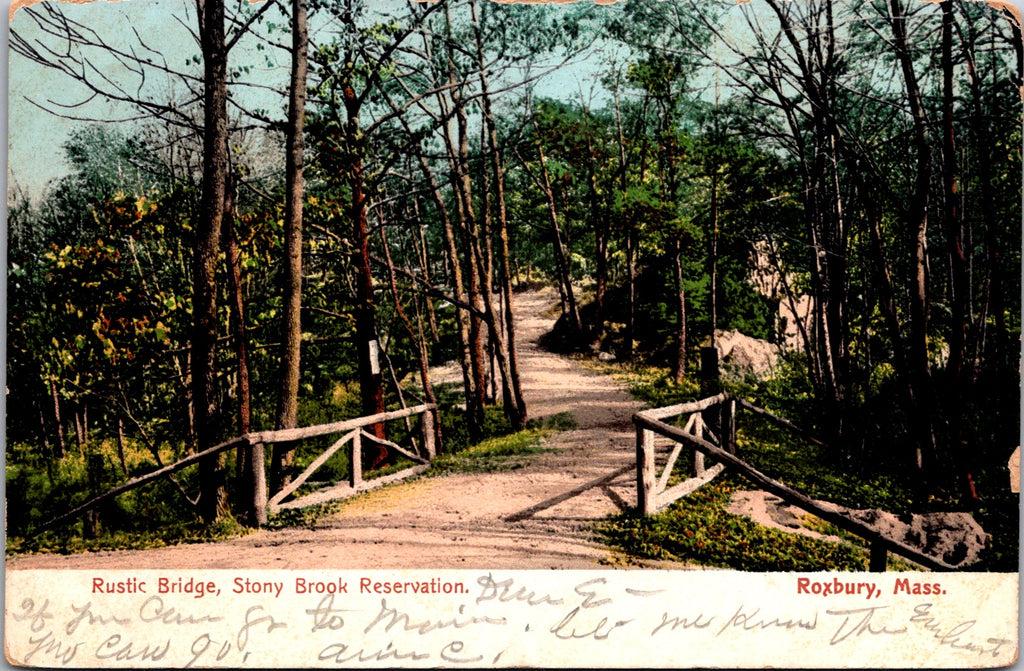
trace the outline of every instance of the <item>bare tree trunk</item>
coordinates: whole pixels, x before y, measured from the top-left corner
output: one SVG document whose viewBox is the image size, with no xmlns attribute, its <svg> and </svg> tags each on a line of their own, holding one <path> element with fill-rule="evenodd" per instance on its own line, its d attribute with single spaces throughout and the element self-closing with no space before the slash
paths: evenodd
<svg viewBox="0 0 1024 671">
<path fill-rule="evenodd" d="M 566 312 L 578 341 L 582 334 L 582 325 L 572 283 L 571 270 L 570 265 L 558 219 L 555 197 L 550 180 L 538 125 L 534 118 L 534 127 L 538 130 L 537 145 L 543 189 L 548 205 L 548 210 L 551 220 L 553 249 L 560 282 L 564 290 Z"/>
<path fill-rule="evenodd" d="M 381 226 L 380 231 L 385 260 L 387 265 L 389 286 L 396 311 L 417 351 L 417 358 L 421 383 L 424 391 L 424 397 L 427 402 L 437 404 L 437 399 L 430 382 L 429 369 L 429 359 L 427 347 L 422 332 L 422 321 L 420 320 L 418 332 L 413 327 L 402 305 L 397 286 L 392 258 L 389 248 L 385 226 Z"/>
<path fill-rule="evenodd" d="M 481 293 L 481 281 L 474 239 L 477 234 L 468 164 L 468 123 L 465 104 L 457 76 L 450 29 L 451 25 L 449 6 L 445 6 L 445 13 L 448 42 L 447 69 L 451 107 L 456 123 L 456 137 L 452 138 L 450 128 L 446 123 L 444 129 L 456 206 L 466 261 L 466 287 L 468 291 L 468 301 L 474 310 L 468 316 L 468 339 L 466 352 L 469 365 L 469 376 L 466 387 L 467 423 L 471 440 L 476 441 L 483 437 L 484 411 L 486 393 L 484 335 L 480 315 L 484 308 Z M 453 235 L 453 247 L 452 262 L 458 264 Z"/>
<path fill-rule="evenodd" d="M 623 357 L 632 361 L 634 354 L 635 282 L 634 235 L 632 222 L 627 212 L 624 220 L 627 275 L 627 308 L 624 351 Z M 617 138 L 618 142 L 620 191 L 624 198 L 628 189 L 628 179 L 624 133 L 621 115 L 619 94 L 617 86 L 614 91 L 615 115 Z"/>
<path fill-rule="evenodd" d="M 599 347 L 604 337 L 605 300 L 608 278 L 608 255 L 609 223 L 605 212 L 601 209 L 599 196 L 597 191 L 593 153 L 592 139 L 589 132 L 587 138 L 591 159 L 588 164 L 587 176 L 589 192 L 591 227 L 594 232 L 595 274 L 595 295 L 594 300 L 595 312 L 593 333 L 591 337 L 592 343 Z"/>
<path fill-rule="evenodd" d="M 47 465 L 50 466 L 50 462 L 59 457 L 53 453 L 52 447 L 49 435 L 48 427 L 44 411 L 40 401 L 36 400 L 36 405 L 38 412 L 40 427 L 40 438 L 43 444 L 44 452 L 47 456 Z"/>
<path fill-rule="evenodd" d="M 217 325 L 217 294 L 216 269 L 227 190 L 228 159 L 227 92 L 227 54 L 224 29 L 224 0 L 198 0 L 201 20 L 200 38 L 204 64 L 203 178 L 193 260 L 193 285 L 192 392 L 195 409 L 195 430 L 199 451 L 216 445 L 221 427 L 215 364 Z M 227 512 L 228 506 L 225 489 L 224 457 L 223 453 L 200 461 L 200 512 L 205 522 L 211 523 Z"/>
<path fill-rule="evenodd" d="M 370 262 L 369 241 L 362 173 L 361 144 L 358 140 L 357 115 L 349 113 L 349 139 L 353 142 L 354 148 L 349 169 L 351 199 L 351 216 L 353 225 L 354 259 L 357 274 L 356 287 L 356 338 L 362 409 L 364 415 L 380 414 L 385 410 L 379 354 L 379 344 L 376 338 L 376 308 L 374 300 L 373 281 Z M 383 424 L 379 423 L 370 427 L 370 432 L 380 439 L 386 438 Z M 379 453 L 371 463 L 372 467 L 380 464 L 386 457 L 387 448 L 381 445 Z"/>
<path fill-rule="evenodd" d="M 972 474 L 966 462 L 968 457 L 963 429 L 963 399 L 970 394 L 967 388 L 969 380 L 964 363 L 969 311 L 969 279 L 963 243 L 959 203 L 958 173 L 953 112 L 954 106 L 954 71 L 952 55 L 954 21 L 952 0 L 941 2 L 942 12 L 942 33 L 941 58 L 943 74 L 942 135 L 943 215 L 950 265 L 950 306 L 951 310 L 950 351 L 947 366 L 947 416 L 949 423 L 951 452 L 956 463 L 962 493 L 966 498 L 977 499 Z"/>
<path fill-rule="evenodd" d="M 687 341 L 686 298 L 683 281 L 682 252 L 681 245 L 678 239 L 674 242 L 673 255 L 674 280 L 677 303 L 677 316 L 678 320 L 677 333 L 677 345 L 673 375 L 676 382 L 683 382 L 686 376 L 687 358 Z"/>
<path fill-rule="evenodd" d="M 235 189 L 234 179 L 229 175 L 229 184 L 227 188 L 227 201 L 222 229 L 222 245 L 227 265 L 231 316 L 231 329 L 235 343 L 238 407 L 238 430 L 240 434 L 249 433 L 251 426 L 251 393 L 247 338 L 245 324 L 244 300 L 241 276 L 241 254 L 238 246 L 234 223 L 235 215 L 234 207 Z M 252 466 L 249 462 L 249 450 L 241 445 L 236 451 L 235 469 L 237 478 L 250 471 Z"/>
<path fill-rule="evenodd" d="M 635 357 L 636 327 L 635 321 L 637 300 L 636 289 L 636 251 L 637 243 L 635 231 L 631 224 L 626 232 L 626 265 L 627 275 L 626 279 L 627 291 L 627 308 L 625 334 L 625 357 L 628 361 Z"/>
<path fill-rule="evenodd" d="M 79 406 L 75 408 L 74 414 L 76 435 L 76 441 L 80 454 L 84 454 L 84 450 L 86 446 L 87 441 L 85 424 L 84 423 L 84 410 L 82 406 Z"/>
<path fill-rule="evenodd" d="M 507 212 L 504 187 L 504 174 L 489 90 L 478 13 L 478 5 L 474 0 L 471 4 L 474 25 L 481 84 L 481 96 L 486 133 L 485 138 L 490 157 L 497 211 L 498 247 L 497 253 L 500 272 L 501 290 L 503 297 L 505 347 L 497 346 L 497 352 L 504 382 L 503 387 L 503 401 L 506 413 L 513 430 L 525 429 L 527 417 L 526 405 L 522 393 L 518 365 L 518 359 L 509 253 Z M 492 339 L 501 342 L 501 331 L 492 328 Z M 500 360 L 502 356 L 507 357 L 507 363 Z M 491 309 L 492 319 L 495 312 Z"/>
<path fill-rule="evenodd" d="M 117 421 L 117 446 L 119 462 L 123 473 L 127 479 L 128 473 L 128 468 L 126 462 L 124 431 L 123 419 L 119 417 Z"/>
<path fill-rule="evenodd" d="M 462 374 L 464 391 L 469 408 L 473 383 L 470 349 L 470 324 L 468 311 L 459 305 L 465 303 L 465 288 L 453 222 L 440 185 L 423 151 L 417 151 L 417 157 L 421 171 L 430 185 L 431 194 L 443 225 L 447 275 L 446 279 L 452 288 L 452 295 L 456 303 L 456 317 L 459 348 L 459 361 Z M 449 104 L 443 93 L 438 93 L 437 102 L 444 118 L 448 118 L 450 110 Z M 454 171 L 454 153 L 451 148 L 453 143 L 446 124 L 444 131 L 446 146 L 449 152 L 449 160 Z M 399 120 L 407 132 L 412 131 L 405 117 L 399 116 Z M 431 44 L 426 40 L 424 49 L 429 53 Z M 476 415 L 467 413 L 470 424 Z M 426 251 L 426 244 L 421 232 L 422 247 Z M 454 82 L 454 73 L 449 73 L 450 80 Z"/>
<path fill-rule="evenodd" d="M 472 383 L 471 393 L 467 400 L 467 409 L 471 418 L 471 437 L 475 440 L 482 438 L 486 392 L 484 330 L 480 314 L 484 310 L 477 240 L 477 235 L 468 170 L 468 138 L 466 130 L 467 124 L 463 102 L 457 91 L 452 91 L 458 125 L 458 146 L 455 158 L 456 170 L 453 179 L 457 194 L 456 201 L 460 218 L 463 245 L 467 259 L 466 265 L 468 297 L 474 311 L 470 315 L 469 336 Z"/>
<path fill-rule="evenodd" d="M 908 234 L 911 266 L 910 279 L 910 324 L 909 361 L 910 383 L 914 389 L 918 406 L 910 419 L 914 423 L 915 447 L 915 464 L 927 487 L 937 474 L 938 462 L 936 439 L 932 418 L 932 390 L 927 345 L 928 324 L 927 261 L 926 251 L 930 182 L 932 161 L 927 118 L 907 42 L 906 17 L 900 0 L 890 0 L 891 24 L 896 55 L 901 67 L 914 124 L 914 138 L 917 168 L 915 184 L 907 214 Z"/>
<path fill-rule="evenodd" d="M 304 129 L 308 41 L 306 0 L 293 0 L 291 64 L 288 116 L 286 134 L 286 183 L 284 237 L 283 298 L 283 329 L 279 392 L 276 425 L 277 430 L 294 428 L 297 421 L 301 352 L 302 254 L 302 240 L 304 177 Z M 275 445 L 271 473 L 270 492 L 276 492 L 291 480 L 289 470 L 294 460 L 294 445 Z"/>
<path fill-rule="evenodd" d="M 593 342 L 600 347 L 605 335 L 605 304 L 608 281 L 608 254 L 609 228 L 607 218 L 595 224 L 595 308 Z"/>
<path fill-rule="evenodd" d="M 422 222 L 418 199 L 413 199 L 413 203 L 417 232 L 411 236 L 421 269 L 422 275 L 427 284 L 431 284 L 431 261 L 429 255 L 429 250 L 425 235 L 425 227 Z M 440 338 L 436 316 L 432 301 L 427 300 L 426 309 L 430 331 L 435 341 Z"/>
<path fill-rule="evenodd" d="M 712 167 L 711 205 L 711 225 L 712 233 L 711 237 L 709 303 L 710 327 L 710 346 L 714 347 L 716 343 L 716 337 L 718 313 L 717 295 L 718 291 L 718 253 L 719 231 L 718 188 L 718 164 Z"/>
</svg>

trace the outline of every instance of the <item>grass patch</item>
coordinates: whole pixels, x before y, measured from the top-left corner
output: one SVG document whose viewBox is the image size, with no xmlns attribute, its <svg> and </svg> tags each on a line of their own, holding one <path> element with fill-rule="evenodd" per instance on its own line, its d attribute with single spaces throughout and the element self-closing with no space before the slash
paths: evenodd
<svg viewBox="0 0 1024 671">
<path fill-rule="evenodd" d="M 777 427 L 756 416 L 744 413 L 739 416 L 737 436 L 737 452 L 741 458 L 771 477 L 813 498 L 831 501 L 852 508 L 877 508 L 898 514 L 910 511 L 913 503 L 911 491 L 907 483 L 887 474 L 869 473 L 862 469 L 840 468 L 825 447 L 800 439 L 791 432 Z"/>
<path fill-rule="evenodd" d="M 540 445 L 541 438 L 551 431 L 546 429 L 534 428 L 505 436 L 490 438 L 457 453 L 440 455 L 433 460 L 428 475 L 447 475 L 455 473 L 487 473 L 514 470 L 524 467 L 529 463 L 528 456 L 549 451 Z"/>
<path fill-rule="evenodd" d="M 514 470 L 524 467 L 529 463 L 529 456 L 549 451 L 540 444 L 543 437 L 554 432 L 574 429 L 577 425 L 571 414 L 566 411 L 542 418 L 529 420 L 527 430 L 488 438 L 477 444 L 458 451 L 439 455 L 433 461 L 427 475 L 445 475 L 453 473 L 472 473 L 495 472 Z"/>
<path fill-rule="evenodd" d="M 865 549 L 788 533 L 760 525 L 747 518 L 725 512 L 732 493 L 750 486 L 737 476 L 725 474 L 656 515 L 648 517 L 627 513 L 615 516 L 599 524 L 597 531 L 602 541 L 632 556 L 654 559 L 697 563 L 703 565 L 749 571 L 773 571 L 866 570 L 868 559 Z"/>
<path fill-rule="evenodd" d="M 246 535 L 255 531 L 243 526 L 232 518 L 227 518 L 208 526 L 199 521 L 171 524 L 149 531 L 111 531 L 93 539 L 86 539 L 73 527 L 67 530 L 45 532 L 33 537 L 7 536 L 6 554 L 70 554 L 110 550 L 147 550 L 182 544 L 201 543 L 226 540 Z"/>
<path fill-rule="evenodd" d="M 299 508 L 281 510 L 269 517 L 265 528 L 269 530 L 276 530 L 301 527 L 309 529 L 314 529 L 319 521 L 336 513 L 347 503 L 358 497 L 347 499 L 330 501 Z"/>
<path fill-rule="evenodd" d="M 563 431 L 576 429 L 578 425 L 570 412 L 563 412 L 538 419 L 531 419 L 527 421 L 527 429 L 543 429 L 551 431 Z"/>
</svg>

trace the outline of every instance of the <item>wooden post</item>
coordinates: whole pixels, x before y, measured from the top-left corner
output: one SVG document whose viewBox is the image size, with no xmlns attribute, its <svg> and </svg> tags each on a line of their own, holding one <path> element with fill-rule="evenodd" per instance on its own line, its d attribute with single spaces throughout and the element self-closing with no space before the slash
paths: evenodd
<svg viewBox="0 0 1024 671">
<path fill-rule="evenodd" d="M 718 352 L 715 346 L 701 347 L 700 392 L 702 398 L 709 398 L 722 392 L 721 387 Z M 721 407 L 717 405 L 706 410 L 701 414 L 705 424 L 712 434 L 721 439 L 722 422 Z"/>
<path fill-rule="evenodd" d="M 655 487 L 655 459 L 653 437 L 653 433 L 641 426 L 637 426 L 636 458 L 637 462 L 637 508 L 642 515 L 650 515 L 656 512 Z"/>
<path fill-rule="evenodd" d="M 705 455 L 698 450 L 694 450 L 693 461 L 693 465 L 695 476 L 700 477 L 706 472 Z M 695 413 L 690 417 L 693 423 L 692 434 L 698 438 L 703 439 L 705 429 L 701 413 Z"/>
<path fill-rule="evenodd" d="M 887 550 L 885 546 L 881 541 L 876 540 L 871 543 L 870 549 L 869 572 L 885 572 L 887 565 Z"/>
<path fill-rule="evenodd" d="M 356 489 L 362 481 L 362 457 L 361 444 L 362 440 L 360 432 L 356 432 L 351 441 L 349 446 L 350 466 L 350 484 L 353 489 Z"/>
<path fill-rule="evenodd" d="M 92 490 L 96 490 L 101 479 L 104 464 L 102 455 L 94 453 L 90 453 L 86 460 L 87 479 L 89 488 Z M 92 508 L 84 512 L 83 521 L 83 537 L 87 539 L 93 539 L 98 538 L 100 531 L 100 515 L 98 509 Z M 80 449 L 83 442 L 80 437 L 79 442 Z M 76 412 L 76 421 L 80 418 Z"/>
<path fill-rule="evenodd" d="M 248 526 L 257 528 L 267 523 L 268 515 L 267 509 L 268 495 L 265 464 L 265 447 L 262 442 L 251 443 L 248 449 L 248 459 L 245 465 L 248 472 L 248 481 L 252 484 L 251 499 L 246 522 Z"/>
<path fill-rule="evenodd" d="M 736 451 L 736 401 L 730 399 L 722 404 L 722 449 L 735 455 Z"/>
<path fill-rule="evenodd" d="M 421 415 L 421 425 L 422 441 L 424 456 L 428 461 L 433 460 L 436 455 L 434 410 L 426 410 Z"/>
</svg>

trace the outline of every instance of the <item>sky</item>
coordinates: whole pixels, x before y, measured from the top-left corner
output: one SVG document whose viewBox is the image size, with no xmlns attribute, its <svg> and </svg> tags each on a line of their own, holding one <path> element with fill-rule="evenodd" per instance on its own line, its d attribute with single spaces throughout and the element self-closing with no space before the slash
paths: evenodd
<svg viewBox="0 0 1024 671">
<path fill-rule="evenodd" d="M 53 103 L 68 105 L 80 102 L 89 96 L 67 77 L 30 63 L 20 56 L 9 52 L 8 139 L 7 176 L 10 186 L 25 190 L 34 201 L 38 201 L 49 182 L 67 173 L 62 147 L 73 128 L 82 123 L 53 115 L 37 105 L 54 108 Z M 133 30 L 147 43 L 163 52 L 170 66 L 183 69 L 188 61 L 199 55 L 199 50 L 186 26 L 194 24 L 194 3 L 190 0 L 124 0 L 120 2 L 97 1 L 84 4 L 63 4 L 63 11 L 71 18 L 93 27 L 114 44 L 126 45 L 137 43 Z M 589 74 L 599 65 L 595 57 L 559 71 L 538 86 L 538 95 L 571 97 L 577 99 L 591 90 Z M 262 80 L 275 81 L 283 85 L 289 72 L 286 52 L 273 49 L 257 52 L 243 40 L 232 54 L 240 60 L 247 55 L 262 60 L 269 55 L 273 62 L 252 75 Z M 95 99 L 87 105 L 67 112 L 103 119 L 117 119 L 132 115 L 134 110 Z M 17 11 L 10 28 L 28 37 L 37 34 L 38 29 L 25 11 Z M 167 79 L 151 78 L 145 84 L 155 99 L 167 94 Z M 275 96 L 257 102 L 255 106 L 267 106 L 272 115 L 282 115 L 283 99 Z M 384 7 L 404 0 L 377 0 Z M 248 91 L 251 100 L 259 100 L 259 91 Z M 199 71 L 198 62 L 191 65 L 194 73 Z M 1017 6 L 1024 6 L 1024 0 L 1015 0 Z"/>
<path fill-rule="evenodd" d="M 88 92 L 64 75 L 31 63 L 19 55 L 9 52 L 9 80 L 8 113 L 10 128 L 8 135 L 10 185 L 27 190 L 33 199 L 38 199 L 48 182 L 67 173 L 62 146 L 74 128 L 84 122 L 56 116 L 39 106 L 61 111 L 59 105 L 72 105 L 89 98 Z M 127 0 L 115 3 L 101 0 L 81 5 L 65 4 L 62 8 L 69 18 L 94 27 L 111 43 L 120 46 L 136 43 L 133 32 L 137 31 L 145 43 L 162 51 L 170 67 L 186 69 L 188 60 L 199 56 L 200 51 L 186 27 L 171 17 L 176 16 L 188 24 L 194 23 L 193 4 L 182 0 Z M 136 113 L 128 106 L 94 98 L 89 104 L 63 112 L 69 115 L 116 120 L 130 117 Z M 28 37 L 39 34 L 38 28 L 25 11 L 18 11 L 10 27 Z M 156 99 L 169 89 L 168 78 L 152 77 L 145 84 Z M 113 68 L 110 77 L 135 81 Z M 192 72 L 201 72 L 198 65 L 191 64 Z"/>
<path fill-rule="evenodd" d="M 54 115 L 42 108 L 60 111 L 60 105 L 73 105 L 89 98 L 89 92 L 66 76 L 30 62 L 19 54 L 9 52 L 9 81 L 8 116 L 11 122 L 8 137 L 10 186 L 26 192 L 34 202 L 38 201 L 50 181 L 68 173 L 62 146 L 74 128 L 84 123 Z M 118 46 L 136 43 L 133 27 L 147 44 L 162 51 L 171 67 L 184 68 L 188 60 L 199 56 L 199 50 L 185 26 L 195 23 L 193 4 L 187 0 L 124 0 L 117 3 L 100 0 L 86 4 L 66 4 L 61 7 L 69 18 L 95 28 L 105 39 Z M 287 53 L 276 49 L 254 50 L 252 44 L 242 40 L 232 53 L 238 63 L 249 57 L 261 67 L 252 75 L 261 82 L 277 81 L 283 88 L 288 72 Z M 587 82 L 588 61 L 554 73 L 538 87 L 538 95 L 566 95 L 568 91 L 576 98 L 591 87 Z M 65 110 L 64 114 L 102 119 L 123 119 L 135 114 L 130 107 L 94 99 L 84 106 Z M 40 35 L 39 28 L 25 11 L 17 11 L 10 28 L 27 38 Z M 267 105 L 275 116 L 283 114 L 283 98 L 274 96 L 255 103 L 255 107 Z M 166 94 L 167 81 L 149 79 L 145 84 L 156 99 Z M 259 91 L 250 91 L 247 95 L 258 101 Z M 274 61 L 268 68 L 264 62 L 267 56 Z M 193 72 L 199 72 L 200 65 L 192 64 Z M 383 5 L 396 0 L 380 0 Z"/>
</svg>

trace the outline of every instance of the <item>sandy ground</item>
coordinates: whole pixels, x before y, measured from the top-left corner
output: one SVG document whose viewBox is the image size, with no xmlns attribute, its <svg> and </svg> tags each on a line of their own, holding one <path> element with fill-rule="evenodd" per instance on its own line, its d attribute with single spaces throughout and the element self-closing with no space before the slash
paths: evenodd
<svg viewBox="0 0 1024 671">
<path fill-rule="evenodd" d="M 527 467 L 508 472 L 415 479 L 364 495 L 310 529 L 266 530 L 228 541 L 141 551 L 101 552 L 69 556 L 29 555 L 8 560 L 8 568 L 134 569 L 161 568 L 459 568 L 586 569 L 623 566 L 627 562 L 593 539 L 594 522 L 635 502 L 635 449 L 631 415 L 641 407 L 613 378 L 590 371 L 575 361 L 540 349 L 536 340 L 552 326 L 553 320 L 542 316 L 558 298 L 552 290 L 518 294 L 516 302 L 523 389 L 531 418 L 540 418 L 562 412 L 571 412 L 579 428 L 554 434 L 545 440 L 552 451 L 532 456 Z M 631 563 L 635 566 L 688 568 L 682 564 Z"/>
</svg>

